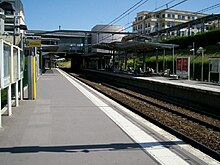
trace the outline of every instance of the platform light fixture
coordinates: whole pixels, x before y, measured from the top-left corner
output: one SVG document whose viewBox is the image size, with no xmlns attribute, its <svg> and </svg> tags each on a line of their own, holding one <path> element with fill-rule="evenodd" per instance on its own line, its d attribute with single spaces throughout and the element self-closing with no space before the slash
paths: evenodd
<svg viewBox="0 0 220 165">
<path fill-rule="evenodd" d="M 203 47 L 199 47 L 199 50 L 198 48 L 197 53 L 200 54 L 201 52 L 202 56 L 202 61 L 201 74 L 201 81 L 203 81 L 203 71 L 204 57 L 204 48 Z"/>
</svg>

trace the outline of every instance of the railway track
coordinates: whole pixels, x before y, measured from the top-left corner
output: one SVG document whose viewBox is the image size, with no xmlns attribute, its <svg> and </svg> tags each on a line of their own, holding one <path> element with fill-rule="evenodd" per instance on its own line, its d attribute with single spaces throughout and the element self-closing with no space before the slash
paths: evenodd
<svg viewBox="0 0 220 165">
<path fill-rule="evenodd" d="M 130 90 L 126 89 L 122 87 L 114 86 L 104 83 L 90 81 L 83 78 L 78 75 L 72 74 L 71 75 L 96 89 L 111 98 L 115 100 L 124 106 L 135 112 L 164 129 L 168 131 L 199 149 L 218 160 L 220 159 L 220 127 L 220 120 L 216 119 L 202 115 L 180 107 L 158 100 Z"/>
<path fill-rule="evenodd" d="M 101 84 L 115 90 L 117 90 L 121 92 L 122 93 L 129 95 L 129 96 L 144 102 L 150 105 L 155 106 L 155 108 L 159 108 L 165 111 L 167 111 L 192 121 L 197 123 L 206 127 L 214 130 L 220 132 L 220 122 L 219 120 L 196 113 L 193 113 L 193 118 L 192 116 L 192 112 L 189 111 L 184 108 L 182 108 L 172 105 L 168 103 L 165 103 L 159 100 L 160 104 L 156 103 L 155 104 L 155 99 L 153 99 L 144 95 L 128 90 L 124 88 L 120 88 L 104 83 Z M 204 121 L 204 118 L 206 118 L 206 121 Z M 158 100 L 156 100 L 157 101 L 158 103 Z"/>
</svg>

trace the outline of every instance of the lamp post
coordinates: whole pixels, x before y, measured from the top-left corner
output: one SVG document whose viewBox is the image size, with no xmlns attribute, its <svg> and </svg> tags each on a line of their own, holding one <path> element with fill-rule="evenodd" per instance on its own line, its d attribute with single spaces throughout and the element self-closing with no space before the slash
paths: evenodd
<svg viewBox="0 0 220 165">
<path fill-rule="evenodd" d="M 202 61 L 201 74 L 201 81 L 203 81 L 203 71 L 204 57 L 204 48 L 203 47 L 199 47 L 199 50 L 198 48 L 197 53 L 201 53 L 202 55 Z"/>
</svg>

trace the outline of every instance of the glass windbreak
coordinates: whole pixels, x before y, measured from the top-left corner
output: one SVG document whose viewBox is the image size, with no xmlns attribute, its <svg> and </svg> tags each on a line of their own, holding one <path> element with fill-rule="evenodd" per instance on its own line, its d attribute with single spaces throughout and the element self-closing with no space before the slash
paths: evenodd
<svg viewBox="0 0 220 165">
<path fill-rule="evenodd" d="M 10 61 L 11 47 L 9 45 L 5 44 L 4 45 L 4 53 L 3 57 L 4 61 L 4 73 L 3 77 L 6 78 L 10 76 Z"/>
<path fill-rule="evenodd" d="M 218 60 L 211 60 L 210 64 L 211 68 L 210 66 L 210 71 L 217 72 L 218 72 Z"/>
<path fill-rule="evenodd" d="M 18 70 L 18 49 L 17 48 L 13 48 L 13 74 L 14 80 L 15 82 L 18 78 L 19 71 Z"/>
</svg>

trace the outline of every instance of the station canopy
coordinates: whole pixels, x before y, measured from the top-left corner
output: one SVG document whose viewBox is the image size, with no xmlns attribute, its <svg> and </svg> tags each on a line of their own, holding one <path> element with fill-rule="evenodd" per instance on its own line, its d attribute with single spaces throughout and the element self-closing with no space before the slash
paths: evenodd
<svg viewBox="0 0 220 165">
<path fill-rule="evenodd" d="M 152 41 L 151 37 L 143 35 L 135 34 L 134 34 L 123 37 L 122 42 L 118 42 L 104 43 L 104 42 L 96 44 L 92 46 L 94 48 L 107 50 L 118 51 L 137 52 L 135 51 L 141 52 L 152 51 L 158 49 L 172 49 L 177 47 L 179 46 L 174 44 L 156 43 L 152 42 Z"/>
</svg>

